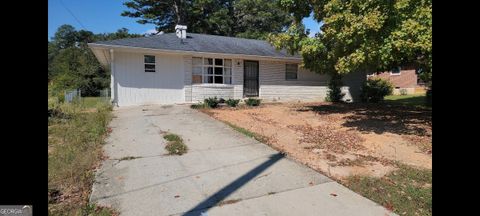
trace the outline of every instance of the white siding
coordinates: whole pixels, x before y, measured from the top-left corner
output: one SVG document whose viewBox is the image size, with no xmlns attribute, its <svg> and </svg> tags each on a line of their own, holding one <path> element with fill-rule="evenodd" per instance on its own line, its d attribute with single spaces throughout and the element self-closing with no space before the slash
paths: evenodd
<svg viewBox="0 0 480 216">
<path fill-rule="evenodd" d="M 214 97 L 226 99 L 233 98 L 234 96 L 234 89 L 233 85 L 213 85 L 203 84 L 201 85 L 192 85 L 192 101 L 195 102 L 203 101 L 205 98 Z"/>
<path fill-rule="evenodd" d="M 209 97 L 242 99 L 243 93 L 244 59 L 232 58 L 232 84 L 226 85 L 192 84 L 192 55 L 180 55 L 154 54 L 156 58 L 156 73 L 150 73 L 144 72 L 143 56 L 153 54 L 145 53 L 119 52 L 114 51 L 115 83 L 115 100 L 119 106 L 149 104 L 167 104 L 202 101 Z M 327 85 L 329 79 L 328 75 L 321 75 L 299 68 L 297 80 L 285 80 L 286 61 L 279 61 L 259 60 L 259 97 L 267 101 L 324 101 L 328 90 Z M 365 73 L 351 73 L 344 78 L 345 87 L 343 89 L 346 94 L 345 99 L 358 98 L 360 86 L 366 78 Z"/>
<path fill-rule="evenodd" d="M 297 80 L 286 80 L 285 76 L 286 62 L 282 61 L 269 61 L 259 60 L 259 98 L 269 101 L 324 101 L 328 91 L 327 85 L 329 80 L 329 76 L 314 73 L 306 69 L 300 68 L 297 75 Z M 232 80 L 232 85 L 191 84 L 191 56 L 184 57 L 185 71 L 185 101 L 190 102 L 197 102 L 202 101 L 206 98 L 211 97 L 223 98 L 225 99 L 232 98 L 239 99 L 243 98 L 243 80 L 244 68 L 243 59 L 233 59 Z M 351 100 L 358 98 L 360 86 L 366 78 L 365 73 L 353 73 L 348 75 L 344 79 L 344 86 L 342 89 L 345 94 L 344 100 Z"/>
<path fill-rule="evenodd" d="M 184 84 L 185 98 L 185 102 L 191 102 L 192 100 L 192 56 L 188 56 L 190 55 L 183 57 L 185 77 L 184 75 Z"/>
<path fill-rule="evenodd" d="M 234 86 L 234 91 L 233 96 L 234 94 L 234 99 L 239 99 L 243 98 L 243 72 L 244 74 L 243 67 L 243 60 L 239 59 L 234 59 L 233 62 L 233 74 L 232 83 Z"/>
<path fill-rule="evenodd" d="M 304 69 L 298 69 L 297 80 L 286 80 L 285 76 L 286 62 L 276 61 L 260 61 L 259 70 L 259 80 L 260 86 L 259 93 L 259 97 L 266 100 L 279 101 L 323 101 L 326 95 L 327 90 L 328 76 L 314 73 Z"/>
<path fill-rule="evenodd" d="M 176 55 L 168 55 L 119 52 L 115 52 L 115 82 L 117 89 L 117 95 L 116 99 L 119 106 L 150 104 L 164 104 L 181 103 L 185 101 L 184 80 L 185 73 L 184 66 L 184 60 L 182 56 Z M 156 55 L 156 72 L 152 73 L 144 72 L 144 55 Z"/>
</svg>

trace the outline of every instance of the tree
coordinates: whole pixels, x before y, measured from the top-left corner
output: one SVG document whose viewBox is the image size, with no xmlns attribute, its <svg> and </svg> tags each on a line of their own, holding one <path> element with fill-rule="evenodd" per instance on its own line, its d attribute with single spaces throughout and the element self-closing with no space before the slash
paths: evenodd
<svg viewBox="0 0 480 216">
<path fill-rule="evenodd" d="M 84 44 L 86 44 L 95 41 L 95 35 L 90 31 L 85 30 L 81 30 L 77 32 L 77 42 Z"/>
<path fill-rule="evenodd" d="M 82 90 L 82 95 L 90 96 L 94 96 L 98 95 L 100 89 L 103 89 L 109 86 L 109 72 L 102 68 L 100 64 L 90 49 L 88 48 L 87 43 L 94 42 L 100 40 L 108 40 L 143 36 L 138 34 L 132 34 L 128 33 L 128 29 L 123 28 L 114 33 L 95 34 L 86 30 L 81 30 L 77 31 L 73 26 L 67 25 L 61 25 L 50 42 L 48 42 L 48 71 L 49 89 L 53 92 L 61 92 L 68 89 L 78 88 Z"/>
<path fill-rule="evenodd" d="M 149 23 L 156 25 L 157 31 L 173 32 L 175 25 L 180 24 L 187 25 L 189 32 L 250 38 L 265 38 L 268 33 L 275 32 L 282 32 L 288 25 L 292 21 L 291 16 L 280 8 L 277 0 L 191 0 L 175 1 L 173 0 L 167 1 L 131 0 L 124 3 L 130 10 L 122 12 L 122 16 L 137 18 L 137 22 L 143 24 Z"/>
<path fill-rule="evenodd" d="M 51 82 L 49 81 L 53 78 L 54 74 L 53 70 L 51 66 L 54 58 L 57 54 L 58 52 L 57 48 L 53 42 L 48 41 L 48 81 Z"/>
<path fill-rule="evenodd" d="M 58 28 L 53 38 L 52 38 L 58 48 L 63 49 L 69 47 L 74 46 L 76 41 L 78 37 L 78 33 L 73 26 L 64 24 Z"/>
<path fill-rule="evenodd" d="M 122 29 L 118 29 L 117 32 L 113 33 L 107 33 L 95 34 L 94 37 L 94 41 L 117 40 L 116 39 L 130 38 L 141 37 L 144 35 L 138 34 L 133 34 L 128 32 L 130 31 L 126 28 L 120 28 Z"/>
<path fill-rule="evenodd" d="M 191 6 L 188 10 L 188 16 L 186 24 L 190 32 L 199 33 L 219 35 L 230 36 L 235 36 L 234 28 L 235 22 L 233 4 L 233 0 L 197 0 L 195 1 L 191 1 Z"/>
<path fill-rule="evenodd" d="M 294 14 L 295 21 L 285 33 L 269 35 L 269 41 L 278 48 L 284 48 L 293 53 L 299 51 L 303 57 L 303 63 L 305 67 L 315 72 L 341 76 L 354 71 L 378 72 L 388 70 L 396 66 L 407 64 L 412 64 L 423 71 L 424 77 L 431 78 L 432 54 L 432 22 L 431 18 L 432 8 L 432 0 L 408 0 L 386 1 L 352 0 L 280 0 L 282 7 L 287 11 Z M 309 37 L 300 21 L 312 13 L 316 21 L 324 23 L 315 37 Z"/>
<path fill-rule="evenodd" d="M 234 19 L 235 23 L 234 28 L 235 36 L 245 38 L 262 39 L 266 39 L 269 33 L 279 33 L 284 31 L 289 24 L 293 21 L 293 17 L 279 7 L 278 1 L 266 0 L 237 0 L 234 5 L 235 11 Z"/>
<path fill-rule="evenodd" d="M 123 11 L 121 15 L 134 18 L 140 18 L 136 21 L 141 24 L 146 24 L 148 23 L 157 25 L 157 31 L 165 30 L 169 31 L 173 31 L 175 24 L 185 24 L 187 17 L 185 17 L 189 14 L 185 12 L 191 7 L 190 1 L 184 0 L 166 0 L 162 1 L 140 0 L 131 0 L 123 3 L 124 5 L 133 11 Z"/>
</svg>

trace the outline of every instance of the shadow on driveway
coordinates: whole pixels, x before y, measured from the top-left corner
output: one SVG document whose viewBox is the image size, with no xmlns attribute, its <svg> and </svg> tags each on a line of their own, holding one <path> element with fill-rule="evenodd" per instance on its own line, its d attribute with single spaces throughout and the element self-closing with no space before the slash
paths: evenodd
<svg viewBox="0 0 480 216">
<path fill-rule="evenodd" d="M 259 165 L 223 188 L 218 191 L 183 214 L 183 216 L 194 216 L 201 215 L 202 211 L 205 212 L 210 208 L 216 205 L 222 201 L 231 194 L 243 186 L 262 172 L 277 162 L 285 156 L 281 153 L 277 153 L 270 156 L 270 159 Z"/>
</svg>

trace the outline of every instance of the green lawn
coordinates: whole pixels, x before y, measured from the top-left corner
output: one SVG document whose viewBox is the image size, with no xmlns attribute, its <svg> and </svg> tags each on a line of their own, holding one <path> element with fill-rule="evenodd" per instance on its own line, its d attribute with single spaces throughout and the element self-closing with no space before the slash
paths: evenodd
<svg viewBox="0 0 480 216">
<path fill-rule="evenodd" d="M 94 108 L 100 104 L 104 101 L 107 101 L 108 99 L 101 97 L 84 97 L 80 100 L 82 100 L 82 106 L 85 108 Z"/>
<path fill-rule="evenodd" d="M 400 215 L 414 216 L 417 215 L 432 215 L 432 170 L 418 169 L 405 165 L 399 165 L 399 169 L 382 178 L 378 178 L 359 176 L 352 176 L 347 181 L 347 186 L 354 191 L 382 205 Z"/>
<path fill-rule="evenodd" d="M 385 102 L 390 104 L 401 105 L 412 106 L 422 108 L 427 108 L 426 100 L 426 96 L 423 92 L 422 94 L 402 95 L 390 95 L 385 97 Z"/>
</svg>

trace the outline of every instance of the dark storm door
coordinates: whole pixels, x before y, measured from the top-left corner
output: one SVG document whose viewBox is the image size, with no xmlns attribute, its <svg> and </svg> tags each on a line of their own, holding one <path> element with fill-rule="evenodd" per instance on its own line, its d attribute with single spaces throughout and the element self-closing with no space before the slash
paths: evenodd
<svg viewBox="0 0 480 216">
<path fill-rule="evenodd" d="M 244 97 L 255 97 L 259 96 L 259 62 L 257 61 L 244 61 Z"/>
</svg>

